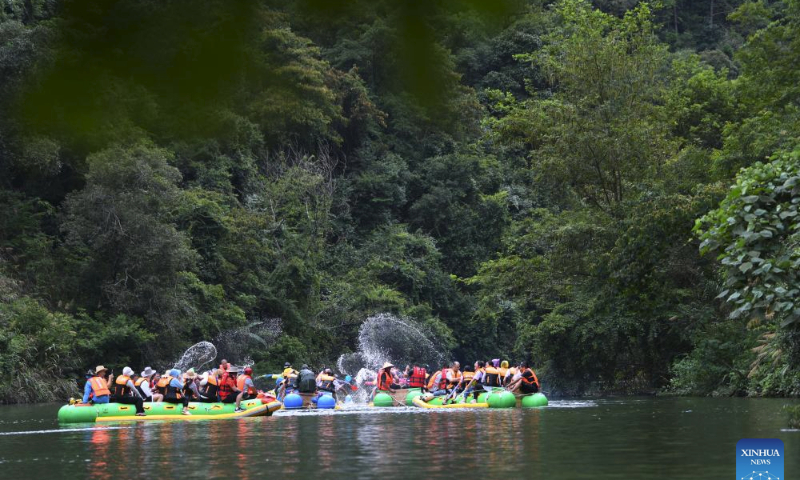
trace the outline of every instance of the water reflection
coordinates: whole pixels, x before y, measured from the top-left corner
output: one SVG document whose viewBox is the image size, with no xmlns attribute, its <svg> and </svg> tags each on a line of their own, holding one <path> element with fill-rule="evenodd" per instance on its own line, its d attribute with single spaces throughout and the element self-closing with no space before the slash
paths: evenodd
<svg viewBox="0 0 800 480">
<path fill-rule="evenodd" d="M 114 458 L 111 454 L 111 431 L 103 429 L 100 429 L 89 432 L 89 448 L 91 460 L 88 465 L 88 473 L 91 478 L 102 480 L 111 479 L 111 474 L 109 461 Z"/>
<path fill-rule="evenodd" d="M 408 409 L 366 410 L 289 414 L 266 418 L 205 422 L 169 422 L 114 426 L 83 425 L 61 430 L 29 421 L 33 428 L 48 427 L 29 434 L 0 433 L 0 478 L 84 478 L 105 479 L 129 477 L 164 478 L 237 478 L 243 480 L 270 478 L 312 479 L 331 478 L 386 480 L 397 478 L 552 478 L 632 479 L 697 478 L 691 473 L 702 470 L 706 478 L 720 478 L 730 474 L 736 440 L 745 437 L 776 437 L 784 440 L 787 452 L 800 451 L 800 432 L 784 432 L 785 416 L 781 409 L 786 400 L 747 401 L 740 399 L 649 399 L 630 401 L 598 401 L 583 408 L 548 408 L 540 410 L 472 411 L 436 411 Z M 787 472 L 800 470 L 800 457 L 787 455 Z M 1 416 L 10 410 L 0 408 L 0 426 L 13 425 Z M 42 409 L 36 415 L 52 414 Z"/>
</svg>

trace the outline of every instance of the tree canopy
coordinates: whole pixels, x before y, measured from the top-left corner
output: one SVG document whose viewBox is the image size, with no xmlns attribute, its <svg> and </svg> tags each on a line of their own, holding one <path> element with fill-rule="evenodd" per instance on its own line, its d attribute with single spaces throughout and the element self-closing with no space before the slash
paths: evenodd
<svg viewBox="0 0 800 480">
<path fill-rule="evenodd" d="M 186 1 L 8 0 L 0 12 L 0 268 L 0 402 L 51 400 L 67 395 L 86 364 L 165 366 L 201 339 L 228 345 L 233 333 L 257 368 L 275 369 L 287 361 L 322 365 L 358 348 L 357 331 L 367 317 L 388 311 L 425 327 L 445 355 L 469 362 L 493 357 L 531 361 L 548 389 L 562 394 L 668 392 L 687 394 L 797 395 L 800 391 L 800 328 L 798 236 L 800 1 L 674 0 L 647 3 L 634 0 L 371 1 Z"/>
</svg>

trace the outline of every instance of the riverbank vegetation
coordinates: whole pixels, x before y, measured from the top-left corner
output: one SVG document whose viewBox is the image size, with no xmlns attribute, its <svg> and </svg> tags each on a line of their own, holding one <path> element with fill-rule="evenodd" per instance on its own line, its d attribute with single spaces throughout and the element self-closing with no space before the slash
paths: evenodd
<svg viewBox="0 0 800 480">
<path fill-rule="evenodd" d="M 279 317 L 279 333 L 247 347 L 260 370 L 274 369 L 286 361 L 326 364 L 354 349 L 360 322 L 379 311 L 405 316 L 432 332 L 442 349 L 461 359 L 531 359 L 549 391 L 562 394 L 667 392 L 688 395 L 799 395 L 800 387 L 798 204 L 800 200 L 800 1 L 676 0 L 648 3 L 603 0 L 325 1 L 187 1 L 7 0 L 0 11 L 0 248 L 0 403 L 63 398 L 87 365 L 163 367 L 193 343 Z"/>
</svg>

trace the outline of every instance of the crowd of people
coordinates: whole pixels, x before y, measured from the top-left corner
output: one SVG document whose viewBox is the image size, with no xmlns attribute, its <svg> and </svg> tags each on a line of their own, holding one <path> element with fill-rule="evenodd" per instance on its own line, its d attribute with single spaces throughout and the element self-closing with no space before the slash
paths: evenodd
<svg viewBox="0 0 800 480">
<path fill-rule="evenodd" d="M 539 391 L 540 383 L 535 373 L 525 361 L 511 367 L 508 362 L 496 359 L 489 361 L 478 361 L 462 370 L 460 363 L 456 361 L 435 370 L 424 364 L 407 365 L 402 371 L 387 361 L 378 371 L 364 371 L 356 380 L 348 375 L 341 377 L 327 367 L 315 372 L 305 363 L 296 371 L 290 362 L 285 362 L 283 373 L 263 376 L 276 379 L 275 396 L 280 401 L 289 393 L 347 395 L 360 389 L 368 390 L 370 399 L 380 392 L 393 393 L 397 390 L 417 388 L 432 395 L 454 397 L 457 393 L 476 401 L 479 394 L 487 388 L 502 387 L 517 394 L 531 394 Z M 120 375 L 115 375 L 102 365 L 87 372 L 82 403 L 100 404 L 113 402 L 134 405 L 138 416 L 145 416 L 144 402 L 165 402 L 182 405 L 183 415 L 189 415 L 188 406 L 190 401 L 212 403 L 235 403 L 235 412 L 244 411 L 240 402 L 258 396 L 251 367 L 240 368 L 222 360 L 219 367 L 199 374 L 192 369 L 183 372 L 173 368 L 161 374 L 148 367 L 138 374 L 126 366 Z"/>
<path fill-rule="evenodd" d="M 316 394 L 347 394 L 360 388 L 369 390 L 371 399 L 376 394 L 382 392 L 393 393 L 397 390 L 416 388 L 432 393 L 434 397 L 446 395 L 462 394 L 466 397 L 473 396 L 472 401 L 476 401 L 478 395 L 486 388 L 503 387 L 517 394 L 530 394 L 539 392 L 540 384 L 535 373 L 525 361 L 510 367 L 508 362 L 496 359 L 489 361 L 478 361 L 462 370 L 459 362 L 455 361 L 436 370 L 432 370 L 429 365 L 421 364 L 407 365 L 402 371 L 388 361 L 377 371 L 362 371 L 358 378 L 354 379 L 348 375 L 343 377 L 338 376 L 329 368 L 323 368 L 318 374 L 304 364 L 299 372 L 294 370 L 290 363 L 286 362 L 284 371 L 278 376 L 277 397 L 281 400 L 287 393 Z"/>
<path fill-rule="evenodd" d="M 112 402 L 136 406 L 136 416 L 145 416 L 144 402 L 164 402 L 182 405 L 182 414 L 189 415 L 188 406 L 190 401 L 210 403 L 234 403 L 236 412 L 245 411 L 241 406 L 241 401 L 256 397 L 257 392 L 252 376 L 252 369 L 248 367 L 241 369 L 223 360 L 218 368 L 206 371 L 200 374 L 191 369 L 184 372 L 173 368 L 162 374 L 147 366 L 139 375 L 129 367 L 125 367 L 120 375 L 115 375 L 102 365 L 87 372 L 82 403 L 100 404 Z"/>
<path fill-rule="evenodd" d="M 479 393 L 483 392 L 485 388 L 503 387 L 517 394 L 531 394 L 539 392 L 540 384 L 535 373 L 525 361 L 509 368 L 509 362 L 494 359 L 489 361 L 477 361 L 471 366 L 465 366 L 463 371 L 459 362 L 455 361 L 437 370 L 431 371 L 428 365 L 408 365 L 401 373 L 393 364 L 387 363 L 379 370 L 377 377 L 376 392 L 384 391 L 389 392 L 404 388 L 418 388 L 430 393 L 435 397 L 462 394 L 468 399 L 471 394 L 476 402 Z"/>
</svg>

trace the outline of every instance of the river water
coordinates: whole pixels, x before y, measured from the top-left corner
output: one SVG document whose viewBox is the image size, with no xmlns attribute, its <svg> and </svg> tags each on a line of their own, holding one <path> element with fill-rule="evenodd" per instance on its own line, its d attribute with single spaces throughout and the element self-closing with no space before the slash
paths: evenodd
<svg viewBox="0 0 800 480">
<path fill-rule="evenodd" d="M 272 417 L 237 420 L 101 425 L 75 425 L 60 427 L 55 420 L 58 405 L 0 407 L 0 478 L 116 479 L 149 477 L 155 479 L 211 478 L 252 479 L 325 479 L 342 478 L 384 480 L 393 478 L 502 479 L 732 479 L 735 475 L 735 445 L 740 438 L 781 438 L 785 444 L 785 477 L 791 479 L 800 478 L 800 431 L 789 431 L 783 405 L 798 401 L 781 399 L 625 398 L 600 400 L 553 401 L 549 407 L 533 410 L 434 411 L 409 408 L 377 409 L 364 407 L 332 412 L 278 412 Z"/>
</svg>

